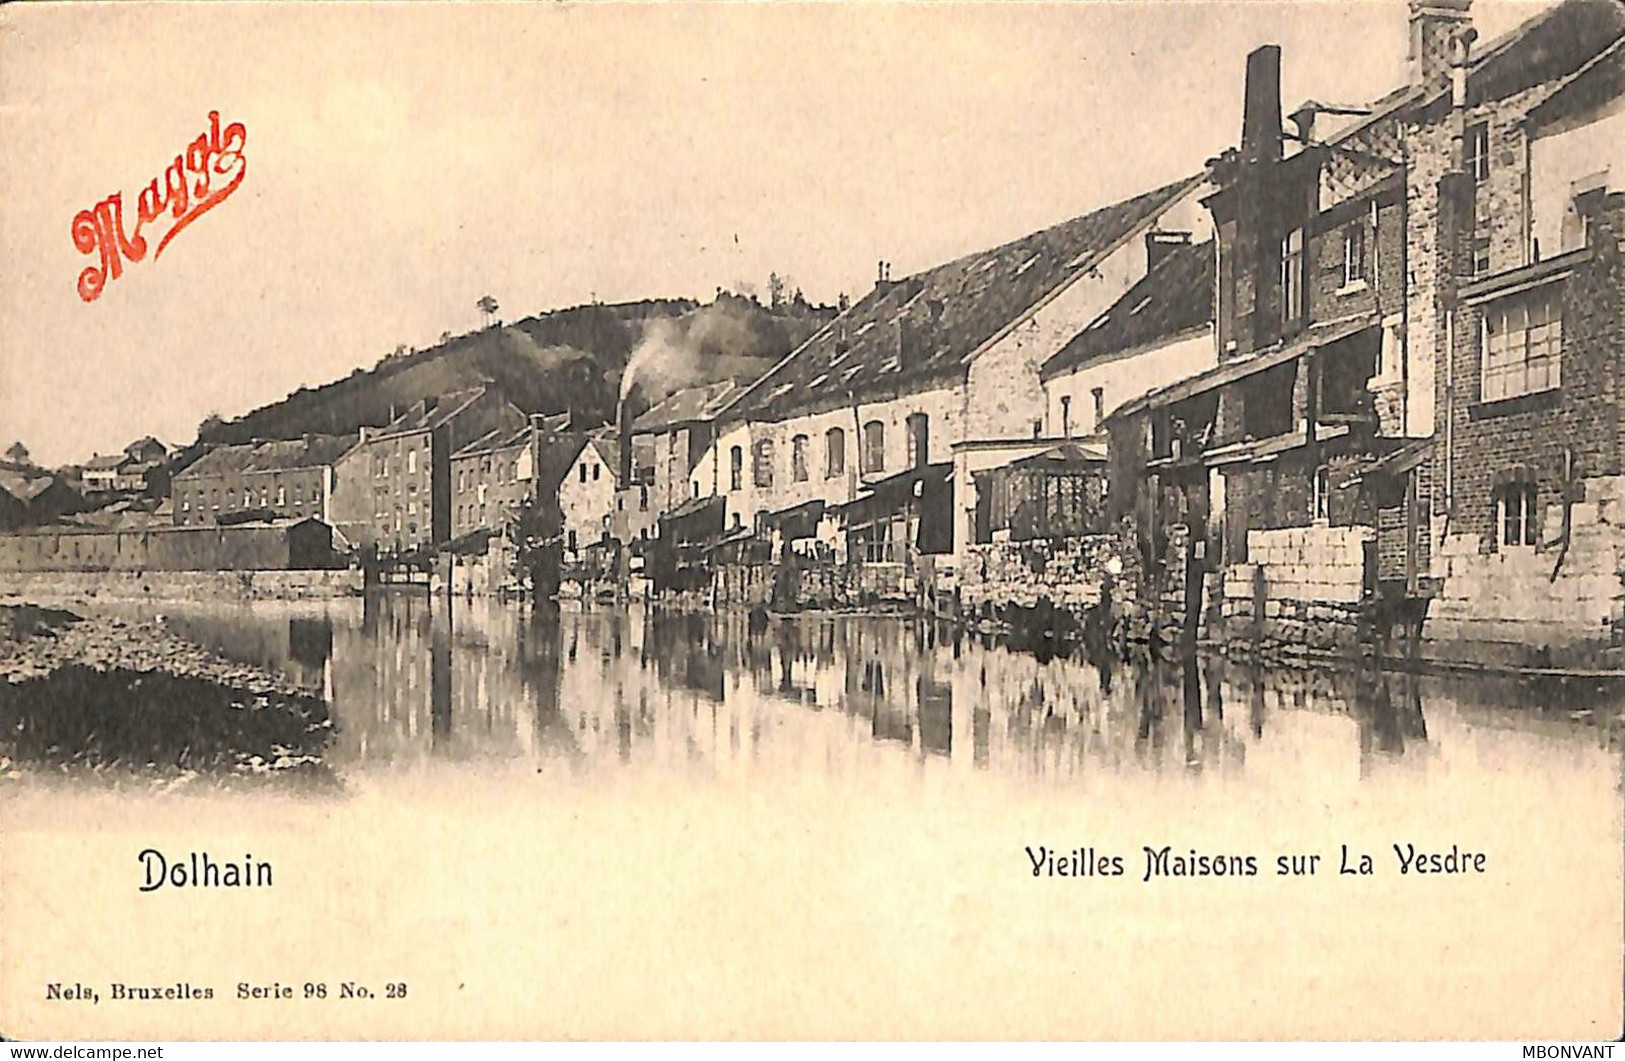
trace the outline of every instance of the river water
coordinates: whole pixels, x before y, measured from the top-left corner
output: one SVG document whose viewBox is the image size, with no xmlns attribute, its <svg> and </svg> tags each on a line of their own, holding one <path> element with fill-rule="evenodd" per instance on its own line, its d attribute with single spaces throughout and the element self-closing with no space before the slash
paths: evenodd
<svg viewBox="0 0 1625 1061">
<path fill-rule="evenodd" d="M 81 785 L 0 794 L 8 827 L 9 921 L 24 919 L 49 955 L 117 948 L 120 960 L 14 958 L 13 979 L 122 976 L 202 982 L 353 977 L 409 981 L 426 1008 L 409 1011 L 392 1034 L 548 1036 L 1366 1036 L 1598 1037 L 1618 1032 L 1621 975 L 1621 695 L 1590 683 L 1193 662 L 1038 657 L 950 627 L 894 618 L 806 617 L 754 626 L 745 614 L 538 608 L 392 592 L 333 603 L 82 605 L 152 618 L 227 656 L 279 670 L 331 702 L 337 730 L 325 758 L 338 784 L 312 797 L 277 791 L 101 794 Z M 137 849 L 250 851 L 277 862 L 276 901 L 157 892 L 132 907 Z M 381 1035 L 376 1015 L 316 1004 L 280 1010 L 247 1003 L 227 1009 L 233 1034 L 335 1034 Z M 1256 878 L 1146 878 L 1147 864 L 1165 847 L 1173 854 L 1256 858 Z M 1035 877 L 1031 849 L 1121 858 L 1121 877 Z M 1487 853 L 1487 872 L 1419 877 L 1398 864 L 1406 848 Z M 93 1027 L 163 1035 L 164 1012 L 97 1009 Z M 62 867 L 80 867 L 74 919 L 59 918 Z M 1370 855 L 1372 876 L 1342 873 Z"/>
<path fill-rule="evenodd" d="M 1155 776 L 1213 774 L 1238 787 L 1336 786 L 1379 778 L 1479 771 L 1484 783 L 1505 769 L 1617 772 L 1625 697 L 1593 682 L 1359 672 L 1349 669 L 1245 666 L 1209 656 L 1191 662 L 1039 657 L 945 625 L 887 617 L 830 616 L 771 621 L 755 629 L 743 613 L 673 613 L 650 609 L 537 610 L 486 600 L 433 601 L 420 593 L 394 592 L 334 603 L 164 604 L 159 608 L 103 605 L 124 615 L 161 616 L 172 631 L 229 657 L 280 671 L 332 703 L 338 733 L 327 760 L 351 784 L 441 763 L 449 770 L 661 771 L 689 776 L 838 777 L 876 770 L 903 775 L 978 774 L 1033 788 L 1097 783 L 1136 784 Z"/>
</svg>

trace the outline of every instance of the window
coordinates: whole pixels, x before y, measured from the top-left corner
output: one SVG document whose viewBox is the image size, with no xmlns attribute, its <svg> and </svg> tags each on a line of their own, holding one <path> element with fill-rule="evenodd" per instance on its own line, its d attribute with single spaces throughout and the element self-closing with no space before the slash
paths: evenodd
<svg viewBox="0 0 1625 1061">
<path fill-rule="evenodd" d="M 572 529 L 567 532 L 567 547 L 570 552 L 575 552 L 577 548 L 577 534 L 576 530 Z"/>
<path fill-rule="evenodd" d="M 1093 430 L 1098 432 L 1105 417 L 1104 412 L 1104 387 L 1098 386 L 1091 389 L 1093 408 Z"/>
<path fill-rule="evenodd" d="M 1490 170 L 1489 147 L 1489 127 L 1487 122 L 1479 122 L 1469 127 L 1464 134 L 1464 167 L 1477 183 L 1488 179 Z"/>
<path fill-rule="evenodd" d="M 1478 276 L 1485 275 L 1490 272 L 1491 264 L 1490 250 L 1491 244 L 1491 237 L 1487 231 L 1476 230 L 1473 239 L 1473 257 L 1471 265 L 1471 275 Z"/>
<path fill-rule="evenodd" d="M 844 432 L 840 427 L 829 428 L 826 434 L 826 478 L 834 478 L 845 474 L 845 455 Z"/>
<path fill-rule="evenodd" d="M 1363 222 L 1356 222 L 1345 228 L 1343 242 L 1343 266 L 1342 281 L 1344 288 L 1366 279 L 1366 232 Z"/>
<path fill-rule="evenodd" d="M 730 449 L 730 491 L 739 491 L 742 487 L 743 456 L 741 447 L 735 446 Z"/>
<path fill-rule="evenodd" d="M 1314 473 L 1312 487 L 1312 503 L 1311 516 L 1313 520 L 1322 521 L 1329 521 L 1329 508 L 1330 494 L 1329 471 L 1327 467 L 1321 466 Z"/>
<path fill-rule="evenodd" d="M 861 453 L 861 471 L 865 474 L 883 471 L 885 466 L 885 433 L 884 424 L 878 420 L 872 420 L 865 424 L 862 430 Z"/>
<path fill-rule="evenodd" d="M 415 474 L 417 470 L 417 451 L 414 449 L 407 452 L 407 472 L 410 474 Z"/>
<path fill-rule="evenodd" d="M 587 466 L 584 462 L 578 466 L 578 475 L 580 483 L 586 483 L 588 475 Z"/>
<path fill-rule="evenodd" d="M 1538 545 L 1537 486 L 1532 483 L 1514 483 L 1498 487 L 1494 493 L 1497 530 L 1495 542 L 1501 546 Z"/>
<path fill-rule="evenodd" d="M 1060 401 L 1062 435 L 1069 438 L 1071 434 L 1071 397 L 1067 395 L 1062 395 Z"/>
<path fill-rule="evenodd" d="M 926 413 L 913 413 L 906 419 L 906 426 L 908 449 L 907 458 L 908 466 L 912 468 L 924 467 L 929 462 L 929 419 Z"/>
<path fill-rule="evenodd" d="M 279 485 L 277 489 L 276 505 L 280 507 L 286 504 L 286 486 Z"/>
<path fill-rule="evenodd" d="M 774 448 L 771 439 L 761 439 L 756 442 L 753 449 L 753 479 L 755 487 L 770 488 L 773 484 L 773 470 Z"/>
<path fill-rule="evenodd" d="M 1558 290 L 1550 288 L 1520 297 L 1505 299 L 1490 306 L 1485 314 L 1483 329 L 1482 400 L 1489 402 L 1554 388 L 1560 384 L 1560 358 L 1562 314 Z"/>
<path fill-rule="evenodd" d="M 599 481 L 601 472 L 601 465 L 594 463 L 592 466 L 592 479 L 594 482 Z"/>
<path fill-rule="evenodd" d="M 1301 320 L 1304 314 L 1303 295 L 1304 234 L 1302 228 L 1291 230 L 1281 241 L 1281 296 L 1282 318 L 1284 322 L 1293 322 Z"/>
<path fill-rule="evenodd" d="M 640 511 L 646 511 L 648 508 L 649 492 L 647 486 L 640 486 L 639 491 L 639 507 Z"/>
<path fill-rule="evenodd" d="M 189 511 L 190 506 L 190 502 L 183 497 L 180 507 L 181 511 L 184 512 Z"/>
<path fill-rule="evenodd" d="M 809 477 L 807 454 L 808 439 L 806 435 L 796 435 L 792 441 L 792 475 L 795 482 L 806 482 Z"/>
</svg>

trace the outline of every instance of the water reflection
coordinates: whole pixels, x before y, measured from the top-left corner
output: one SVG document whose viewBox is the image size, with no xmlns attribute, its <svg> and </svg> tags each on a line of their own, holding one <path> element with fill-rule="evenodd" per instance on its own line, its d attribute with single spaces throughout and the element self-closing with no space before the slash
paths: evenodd
<svg viewBox="0 0 1625 1061">
<path fill-rule="evenodd" d="M 400 769 L 415 763 L 511 764 L 544 771 L 637 767 L 715 774 L 854 776 L 880 762 L 1056 782 L 1087 778 L 1176 776 L 1311 787 L 1367 780 L 1392 769 L 1425 770 L 1438 757 L 1460 749 L 1484 770 L 1516 765 L 1519 755 L 1592 756 L 1613 749 L 1622 706 L 1618 691 L 1588 683 L 1422 677 L 1364 669 L 1257 668 L 1210 656 L 1123 663 L 1092 647 L 1046 660 L 934 622 L 824 616 L 752 627 L 745 615 L 517 608 L 484 601 L 432 601 L 422 595 L 391 593 L 340 604 L 175 608 L 164 618 L 178 632 L 235 658 L 278 669 L 331 699 L 340 728 L 330 759 L 341 774 Z"/>
</svg>

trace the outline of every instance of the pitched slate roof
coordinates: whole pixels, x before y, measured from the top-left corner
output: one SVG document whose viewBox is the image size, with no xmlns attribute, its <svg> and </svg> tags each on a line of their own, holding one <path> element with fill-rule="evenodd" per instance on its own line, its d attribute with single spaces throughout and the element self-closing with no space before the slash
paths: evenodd
<svg viewBox="0 0 1625 1061">
<path fill-rule="evenodd" d="M 704 422 L 715 416 L 718 411 L 744 388 L 734 380 L 724 380 L 707 386 L 688 388 L 677 391 L 651 407 L 633 421 L 631 428 L 633 434 L 651 433 L 684 423 Z"/>
<path fill-rule="evenodd" d="M 1583 67 L 1625 33 L 1625 5 L 1616 0 L 1562 0 L 1493 40 L 1474 49 L 1469 62 L 1468 106 L 1506 97 L 1549 80 L 1562 78 Z M 1356 137 L 1412 105 L 1422 106 L 1448 98 L 1449 88 L 1401 85 L 1370 104 L 1370 113 L 1324 138 L 1333 145 Z"/>
<path fill-rule="evenodd" d="M 1536 127 L 1567 117 L 1603 102 L 1625 95 L 1625 35 L 1570 77 L 1550 96 L 1530 112 L 1527 120 Z"/>
<path fill-rule="evenodd" d="M 487 387 L 481 386 L 449 393 L 440 397 L 433 407 L 426 408 L 423 402 L 415 403 L 405 412 L 375 433 L 369 432 L 368 441 L 397 435 L 434 429 L 446 423 L 486 393 Z"/>
<path fill-rule="evenodd" d="M 543 436 L 539 441 L 539 449 L 537 482 L 539 487 L 546 490 L 557 486 L 575 463 L 576 458 L 589 440 L 585 432 L 560 432 Z"/>
<path fill-rule="evenodd" d="M 1535 16 L 1478 51 L 1473 60 L 1468 81 L 1468 105 L 1505 98 L 1527 88 L 1574 73 L 1625 33 L 1625 5 L 1616 0 L 1565 0 Z"/>
<path fill-rule="evenodd" d="M 729 410 L 768 420 L 783 419 L 810 403 L 893 392 L 911 381 L 964 374 L 968 364 L 986 343 L 1033 309 L 1051 293 L 1092 269 L 1136 229 L 1200 183 L 1195 175 L 985 251 L 978 252 L 875 289 L 748 388 Z"/>
<path fill-rule="evenodd" d="M 96 455 L 82 466 L 86 471 L 108 471 L 115 470 L 129 459 L 127 455 L 122 453 L 107 455 Z"/>
<path fill-rule="evenodd" d="M 1091 324 L 1075 336 L 1042 367 L 1041 374 L 1045 379 L 1136 350 L 1214 322 L 1215 247 L 1212 240 L 1171 249 L 1149 272 Z"/>
<path fill-rule="evenodd" d="M 496 428 L 475 439 L 452 453 L 452 459 L 458 459 L 522 446 L 528 442 L 531 434 L 531 428 L 528 424 L 520 429 Z"/>
<path fill-rule="evenodd" d="M 619 481 L 620 452 L 620 445 L 613 429 L 606 428 L 593 432 L 590 440 L 608 467 L 612 478 Z"/>
<path fill-rule="evenodd" d="M 176 480 L 200 477 L 278 471 L 331 465 L 357 442 L 357 435 L 313 435 L 298 440 L 279 440 L 217 447 L 178 474 Z"/>
<path fill-rule="evenodd" d="M 50 473 L 38 470 L 26 470 L 19 468 L 0 468 L 0 488 L 18 500 L 27 503 L 42 494 L 56 482 L 56 477 Z"/>
</svg>

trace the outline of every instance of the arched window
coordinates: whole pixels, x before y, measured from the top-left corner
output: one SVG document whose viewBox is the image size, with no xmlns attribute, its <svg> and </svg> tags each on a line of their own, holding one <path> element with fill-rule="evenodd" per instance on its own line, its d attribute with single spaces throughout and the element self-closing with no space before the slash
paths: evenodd
<svg viewBox="0 0 1625 1061">
<path fill-rule="evenodd" d="M 792 475 L 795 482 L 806 482 L 809 478 L 807 450 L 808 446 L 808 437 L 804 435 L 796 435 L 792 441 Z"/>
<path fill-rule="evenodd" d="M 907 417 L 908 467 L 913 468 L 923 467 L 929 462 L 929 416 L 921 411 Z"/>
<path fill-rule="evenodd" d="M 741 447 L 733 446 L 730 452 L 730 491 L 739 491 L 742 487 L 743 454 Z"/>
<path fill-rule="evenodd" d="M 845 474 L 845 446 L 844 431 L 838 427 L 832 427 L 826 433 L 826 478 L 834 478 Z"/>
<path fill-rule="evenodd" d="M 883 471 L 885 467 L 885 426 L 880 420 L 873 420 L 866 423 L 862 428 L 861 469 L 862 473 L 869 474 Z"/>
<path fill-rule="evenodd" d="M 773 471 L 774 447 L 771 439 L 759 439 L 753 447 L 753 477 L 754 485 L 759 488 L 771 488 L 773 484 Z"/>
</svg>

